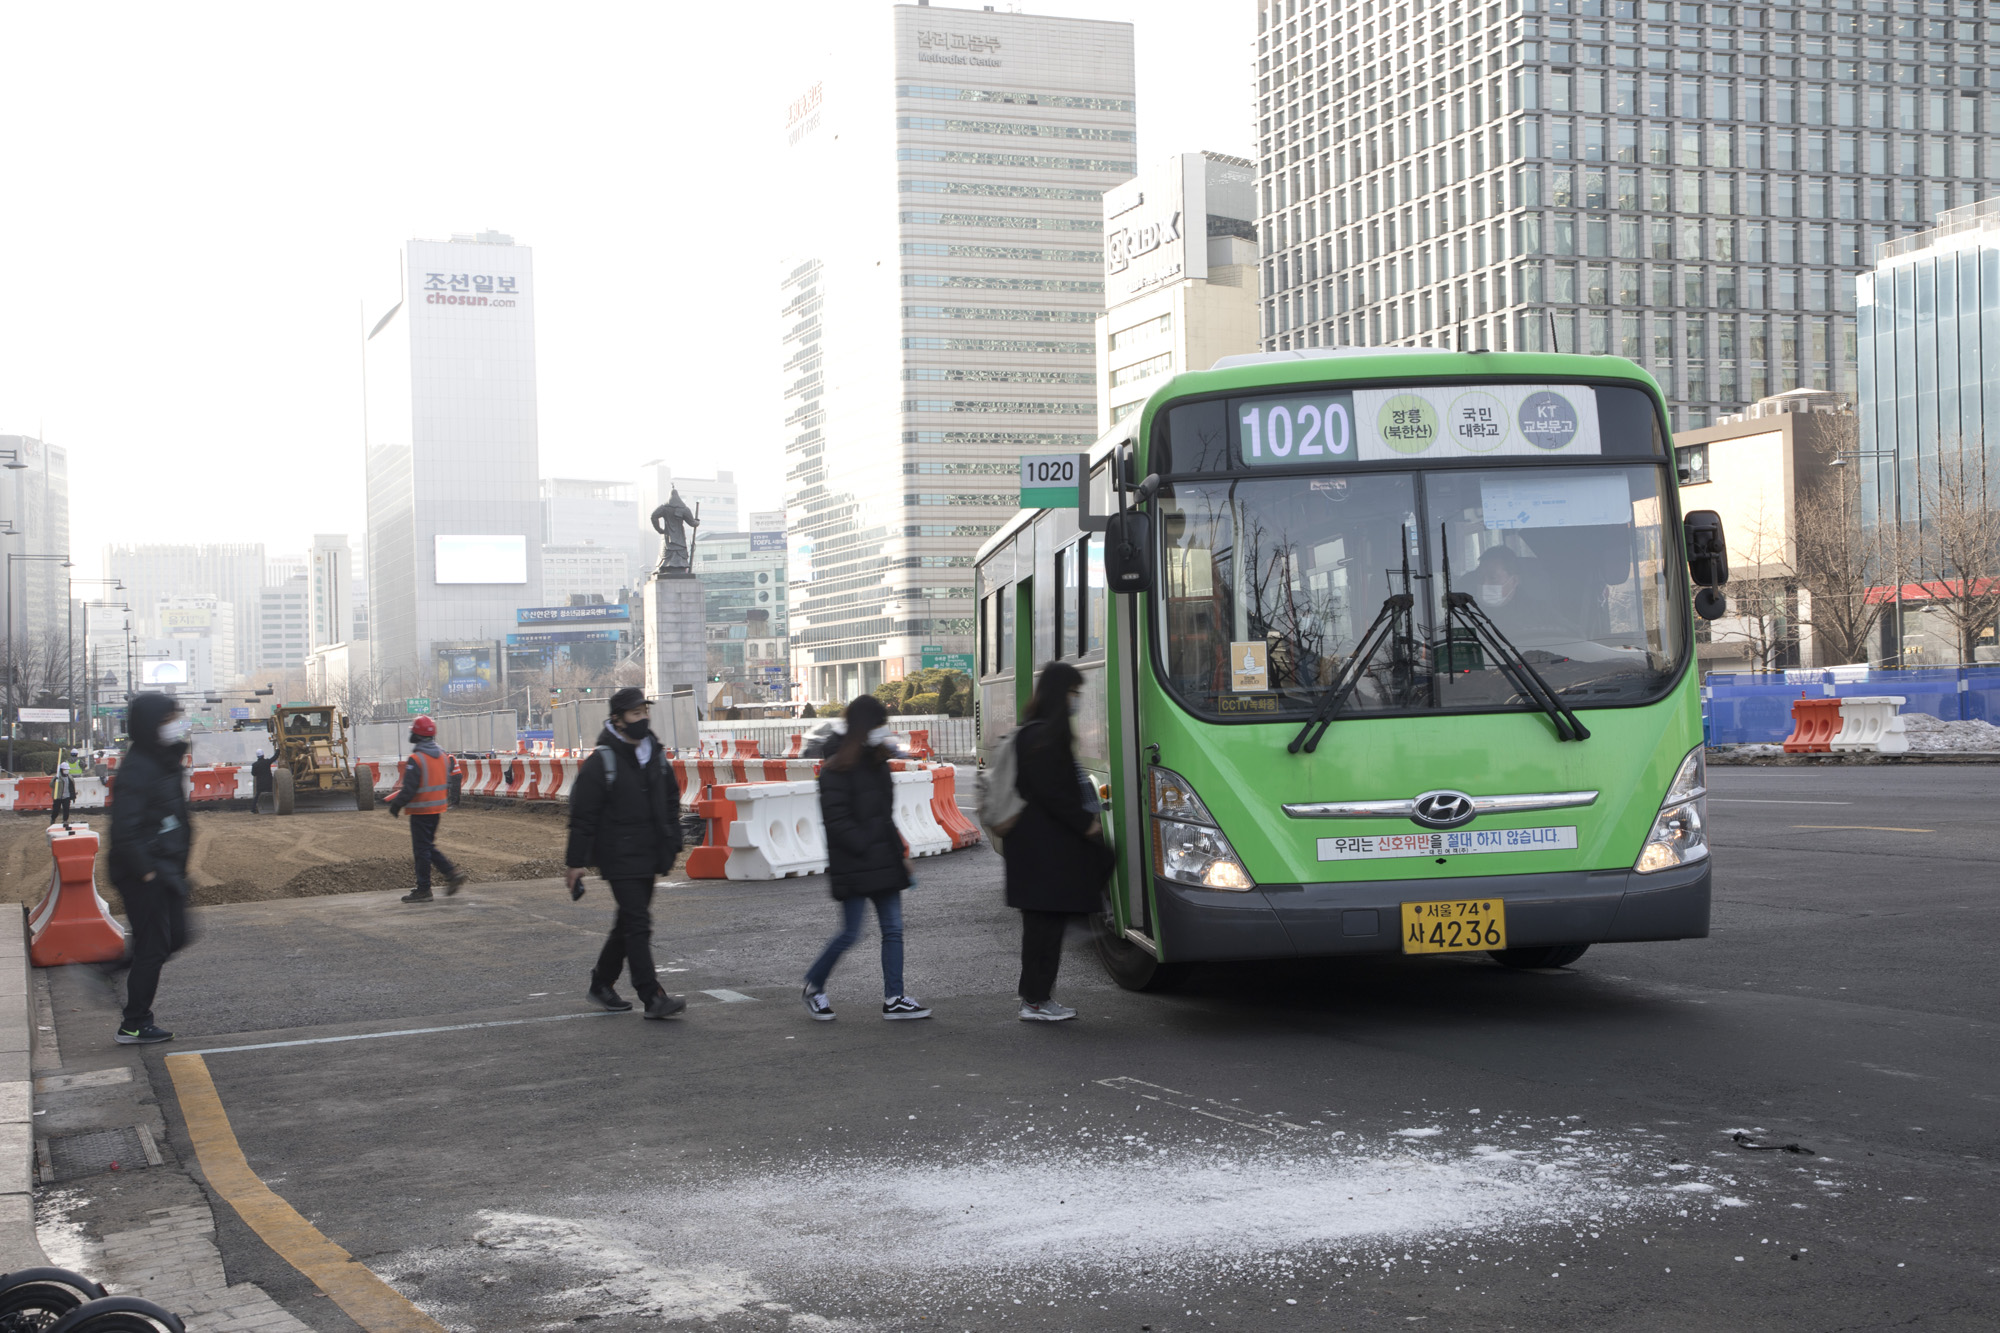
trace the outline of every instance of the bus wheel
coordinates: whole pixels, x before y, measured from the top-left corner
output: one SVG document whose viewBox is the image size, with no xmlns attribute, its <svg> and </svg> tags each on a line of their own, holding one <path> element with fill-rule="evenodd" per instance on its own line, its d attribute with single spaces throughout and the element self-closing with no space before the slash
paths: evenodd
<svg viewBox="0 0 2000 1333">
<path fill-rule="evenodd" d="M 1119 935 L 1116 931 L 1114 919 L 1108 910 L 1093 914 L 1094 933 L 1100 957 L 1107 971 L 1121 988 L 1133 991 L 1163 992 L 1173 989 L 1185 980 L 1190 970 L 1188 964 L 1161 963 L 1150 952 Z"/>
<path fill-rule="evenodd" d="M 1504 966 L 1520 969 L 1547 969 L 1568 966 L 1582 956 L 1589 949 L 1589 944 L 1566 944 L 1549 946 L 1514 948 L 1489 951 L 1489 956 Z"/>
</svg>

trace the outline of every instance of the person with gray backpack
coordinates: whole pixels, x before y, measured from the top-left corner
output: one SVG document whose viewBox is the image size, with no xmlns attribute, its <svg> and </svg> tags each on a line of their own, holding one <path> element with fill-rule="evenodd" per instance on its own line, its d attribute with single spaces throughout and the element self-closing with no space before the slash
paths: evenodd
<svg viewBox="0 0 2000 1333">
<path fill-rule="evenodd" d="M 682 846 L 679 787 L 663 746 L 650 732 L 650 703 L 638 687 L 624 687 L 612 694 L 609 716 L 593 754 L 585 760 L 570 790 L 566 882 L 573 900 L 582 898 L 586 866 L 594 866 L 608 883 L 617 906 L 613 927 L 593 970 L 588 998 L 607 1011 L 625 1012 L 634 1006 L 616 993 L 615 982 L 627 967 L 648 1019 L 665 1019 L 685 1010 L 685 998 L 667 992 L 657 979 L 651 944 L 651 908 L 657 876 L 670 873 Z"/>
</svg>

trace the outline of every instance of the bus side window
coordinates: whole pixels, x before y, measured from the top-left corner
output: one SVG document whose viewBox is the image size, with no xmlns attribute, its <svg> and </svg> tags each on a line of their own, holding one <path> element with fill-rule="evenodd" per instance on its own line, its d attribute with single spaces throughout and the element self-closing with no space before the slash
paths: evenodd
<svg viewBox="0 0 2000 1333">
<path fill-rule="evenodd" d="M 1072 559 L 1070 547 L 1056 549 L 1054 556 L 1052 591 L 1054 600 L 1053 615 L 1054 637 L 1052 659 L 1062 659 L 1066 654 L 1066 648 L 1074 643 L 1073 602 L 1069 595 L 1068 574 Z M 1065 633 L 1066 623 L 1069 632 Z"/>
<path fill-rule="evenodd" d="M 1105 650 L 1106 636 L 1106 590 L 1102 540 L 1086 540 L 1079 549 L 1084 552 L 1087 572 L 1087 612 L 1083 629 L 1085 653 L 1100 653 Z"/>
<path fill-rule="evenodd" d="M 996 665 L 996 672 L 1007 673 L 1013 669 L 1016 661 L 1015 644 L 1016 595 L 1015 584 L 1005 584 L 995 593 L 999 603 L 1000 631 L 998 637 L 999 659 Z"/>
</svg>

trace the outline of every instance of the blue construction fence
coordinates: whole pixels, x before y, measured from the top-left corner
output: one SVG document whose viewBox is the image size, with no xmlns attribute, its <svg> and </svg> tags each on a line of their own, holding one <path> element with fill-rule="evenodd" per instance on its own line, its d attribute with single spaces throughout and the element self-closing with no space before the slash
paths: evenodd
<svg viewBox="0 0 2000 1333">
<path fill-rule="evenodd" d="M 1791 703 L 1801 697 L 1817 698 L 1865 695 L 1904 695 L 1903 713 L 1923 713 L 1946 720 L 1985 720 L 2000 725 L 2000 665 L 1977 665 L 1968 667 L 1881 669 L 1858 667 L 1754 673 L 1711 672 L 1704 675 L 1702 692 L 1704 731 L 1708 745 L 1782 742 L 1792 731 Z"/>
</svg>

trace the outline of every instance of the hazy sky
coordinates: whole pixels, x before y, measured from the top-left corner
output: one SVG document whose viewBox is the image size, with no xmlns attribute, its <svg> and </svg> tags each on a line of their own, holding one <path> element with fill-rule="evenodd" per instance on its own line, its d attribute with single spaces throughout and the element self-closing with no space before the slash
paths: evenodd
<svg viewBox="0 0 2000 1333">
<path fill-rule="evenodd" d="M 312 532 L 363 532 L 359 352 L 363 324 L 393 303 L 402 241 L 494 227 L 535 248 L 542 474 L 623 478 L 650 456 L 705 476 L 719 460 L 687 439 L 750 420 L 768 446 L 732 455 L 747 511 L 781 504 L 774 223 L 796 206 L 778 182 L 785 104 L 810 81 L 812 21 L 882 0 L 733 4 L 6 5 L 0 12 L 0 48 L 10 52 L 0 232 L 0 433 L 40 434 L 70 450 L 74 555 L 89 573 L 110 540 L 262 541 L 273 551 L 304 549 Z M 1253 0 L 1057 0 L 1003 8 L 1135 22 L 1140 161 L 1203 148 L 1249 156 Z"/>
</svg>

